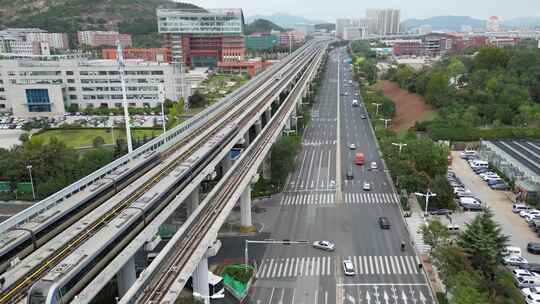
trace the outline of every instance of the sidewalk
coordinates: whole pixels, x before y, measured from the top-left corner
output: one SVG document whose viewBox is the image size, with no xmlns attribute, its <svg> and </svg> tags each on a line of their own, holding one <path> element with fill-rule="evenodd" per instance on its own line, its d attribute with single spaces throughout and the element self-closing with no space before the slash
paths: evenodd
<svg viewBox="0 0 540 304">
<path fill-rule="evenodd" d="M 431 263 L 429 255 L 431 250 L 431 246 L 424 243 L 421 227 L 425 224 L 425 218 L 416 198 L 414 195 L 409 195 L 409 205 L 411 209 L 411 216 L 405 218 L 408 230 L 415 248 L 420 258 L 426 275 L 429 281 L 431 287 L 434 293 L 444 292 L 443 284 L 441 282 L 436 269 Z"/>
</svg>

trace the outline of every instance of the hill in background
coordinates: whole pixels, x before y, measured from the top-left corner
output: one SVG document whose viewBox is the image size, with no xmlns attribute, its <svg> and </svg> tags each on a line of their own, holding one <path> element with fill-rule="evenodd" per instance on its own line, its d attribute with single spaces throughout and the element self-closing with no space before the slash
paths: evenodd
<svg viewBox="0 0 540 304">
<path fill-rule="evenodd" d="M 252 22 L 248 24 L 246 24 L 244 32 L 247 35 L 257 32 L 261 32 L 268 33 L 272 31 L 273 30 L 280 31 L 284 31 L 284 29 L 276 24 L 268 20 L 262 19 L 257 19 Z"/>
<path fill-rule="evenodd" d="M 320 24 L 316 24 L 315 27 L 316 30 L 320 30 L 323 29 L 329 32 L 334 31 L 336 29 L 336 25 L 333 23 L 322 23 Z"/>
<path fill-rule="evenodd" d="M 408 30 L 416 28 L 423 26 L 431 26 L 433 30 L 439 30 L 460 31 L 462 26 L 466 25 L 475 28 L 477 28 L 485 26 L 485 21 L 477 19 L 472 18 L 468 16 L 439 16 L 426 19 L 411 19 L 403 21 L 402 26 Z"/>
<path fill-rule="evenodd" d="M 320 23 L 324 23 L 324 21 L 318 20 L 311 20 L 300 16 L 296 16 L 288 14 L 280 13 L 269 15 L 262 15 L 246 16 L 246 22 L 251 22 L 257 19 L 263 19 L 268 20 L 282 27 L 292 27 L 298 24 L 309 24 L 314 25 Z"/>
<path fill-rule="evenodd" d="M 156 11 L 157 7 L 176 8 L 200 8 L 188 3 L 175 3 L 168 0 L 42 0 L 38 1 L 32 0 L 0 0 L 0 27 L 36 27 L 53 32 L 65 32 L 70 33 L 70 40 L 72 44 L 76 42 L 75 33 L 80 30 L 117 30 L 123 33 L 133 34 L 134 46 L 152 46 L 157 47 L 161 46 L 161 37 L 157 33 L 157 22 Z"/>
</svg>

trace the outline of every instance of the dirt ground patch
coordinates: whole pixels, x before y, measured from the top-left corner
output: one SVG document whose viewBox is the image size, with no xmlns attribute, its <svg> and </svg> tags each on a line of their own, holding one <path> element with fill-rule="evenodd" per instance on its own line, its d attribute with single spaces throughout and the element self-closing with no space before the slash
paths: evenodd
<svg viewBox="0 0 540 304">
<path fill-rule="evenodd" d="M 410 93 L 408 91 L 401 89 L 396 83 L 385 80 L 375 84 L 375 89 L 382 91 L 384 95 L 392 99 L 396 106 L 396 115 L 392 122 L 392 129 L 397 132 L 407 130 L 411 127 L 413 127 L 416 121 L 432 120 L 437 114 L 436 110 L 425 102 L 422 96 Z"/>
</svg>

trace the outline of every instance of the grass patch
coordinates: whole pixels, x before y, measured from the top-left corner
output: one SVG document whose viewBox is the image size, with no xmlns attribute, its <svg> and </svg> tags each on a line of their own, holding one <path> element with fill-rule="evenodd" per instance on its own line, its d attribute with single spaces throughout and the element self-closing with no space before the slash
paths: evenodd
<svg viewBox="0 0 540 304">
<path fill-rule="evenodd" d="M 46 144 L 50 143 L 51 139 L 55 138 L 64 143 L 69 147 L 76 148 L 92 146 L 93 140 L 97 137 L 101 137 L 105 140 L 105 144 L 113 144 L 113 136 L 110 129 L 71 129 L 67 130 L 63 129 L 51 129 L 32 136 L 32 141 L 36 142 L 40 141 Z M 160 135 L 163 131 L 160 129 L 131 129 L 133 139 L 148 137 L 148 138 Z M 114 139 L 126 139 L 125 130 L 114 129 Z"/>
</svg>

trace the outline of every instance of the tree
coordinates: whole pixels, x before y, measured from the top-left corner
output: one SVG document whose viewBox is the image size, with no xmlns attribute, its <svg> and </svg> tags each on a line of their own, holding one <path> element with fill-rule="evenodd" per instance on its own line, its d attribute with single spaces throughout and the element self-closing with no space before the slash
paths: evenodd
<svg viewBox="0 0 540 304">
<path fill-rule="evenodd" d="M 432 73 L 426 87 L 426 98 L 434 105 L 438 107 L 444 105 L 444 101 L 448 98 L 449 88 L 449 79 L 447 74 L 443 72 L 436 72 Z"/>
<path fill-rule="evenodd" d="M 272 146 L 271 155 L 271 180 L 273 185 L 278 189 L 283 186 L 288 175 L 295 167 L 295 156 L 300 147 L 299 140 L 298 136 L 283 136 Z"/>
<path fill-rule="evenodd" d="M 469 258 L 474 268 L 480 270 L 485 279 L 491 282 L 495 281 L 495 274 L 499 265 L 501 264 L 503 257 L 503 251 L 507 245 L 509 237 L 502 234 L 501 228 L 493 219 L 493 213 L 487 208 L 470 223 L 466 225 L 466 229 L 463 231 L 458 239 L 458 245 L 462 247 L 464 252 Z"/>
<path fill-rule="evenodd" d="M 198 91 L 195 91 L 192 96 L 189 97 L 189 102 L 190 106 L 195 107 L 202 107 L 206 106 L 207 102 L 205 96 Z"/>
<path fill-rule="evenodd" d="M 436 175 L 431 184 L 431 188 L 433 192 L 437 194 L 437 196 L 433 198 L 433 205 L 438 206 L 436 207 L 443 208 L 454 209 L 455 205 L 453 201 L 453 190 L 448 181 L 445 175 L 439 174 Z"/>
<path fill-rule="evenodd" d="M 28 141 L 29 139 L 29 134 L 27 133 L 22 133 L 19 137 L 19 141 L 23 142 L 23 143 Z"/>
<path fill-rule="evenodd" d="M 450 234 L 447 227 L 443 224 L 437 219 L 435 219 L 430 221 L 428 225 L 425 225 L 421 227 L 424 242 L 432 247 L 432 250 L 438 247 L 442 244 L 446 244 L 450 238 Z"/>
<path fill-rule="evenodd" d="M 474 68 L 478 70 L 483 69 L 490 70 L 494 70 L 499 68 L 506 69 L 509 59 L 508 54 L 506 50 L 501 48 L 495 48 L 487 47 L 481 49 L 474 57 L 473 62 Z"/>
<path fill-rule="evenodd" d="M 92 146 L 95 148 L 97 148 L 103 146 L 105 144 L 105 140 L 100 136 L 98 136 L 94 138 L 92 142 Z"/>
<path fill-rule="evenodd" d="M 455 57 L 453 58 L 452 58 L 451 62 L 448 66 L 447 70 L 451 78 L 452 77 L 456 77 L 465 73 L 466 72 L 466 68 L 462 61 Z"/>
<path fill-rule="evenodd" d="M 488 300 L 488 296 L 479 283 L 481 279 L 473 272 L 461 272 L 456 274 L 453 280 L 454 281 L 450 289 L 453 295 L 453 296 L 450 302 L 452 304 L 486 304 L 493 303 Z"/>
</svg>

